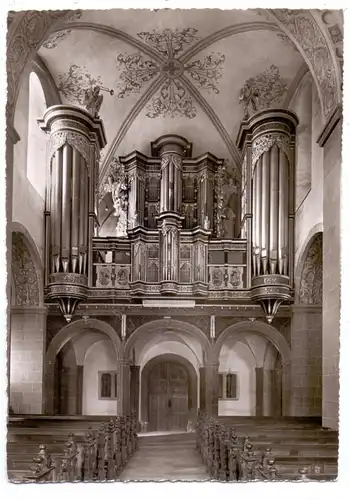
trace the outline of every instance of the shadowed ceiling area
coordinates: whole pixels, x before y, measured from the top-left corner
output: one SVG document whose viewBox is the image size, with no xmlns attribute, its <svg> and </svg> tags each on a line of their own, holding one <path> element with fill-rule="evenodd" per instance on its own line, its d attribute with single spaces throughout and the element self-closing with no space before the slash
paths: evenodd
<svg viewBox="0 0 350 500">
<path fill-rule="evenodd" d="M 256 10 L 241 11 L 201 10 L 111 10 L 77 12 L 71 18 L 66 29 L 53 33 L 40 48 L 39 55 L 51 74 L 58 88 L 63 103 L 84 106 L 85 91 L 95 85 L 105 88 L 100 114 L 105 126 L 108 144 L 102 153 L 100 176 L 102 182 L 113 156 L 123 156 L 134 150 L 150 155 L 150 142 L 164 134 L 173 133 L 186 137 L 193 145 L 193 157 L 209 151 L 220 158 L 227 159 L 233 168 L 240 165 L 240 155 L 234 142 L 244 111 L 240 101 L 240 93 L 247 79 L 255 78 L 260 89 L 259 107 L 284 106 L 307 68 L 301 54 L 278 27 Z M 107 90 L 113 90 L 113 96 Z"/>
</svg>

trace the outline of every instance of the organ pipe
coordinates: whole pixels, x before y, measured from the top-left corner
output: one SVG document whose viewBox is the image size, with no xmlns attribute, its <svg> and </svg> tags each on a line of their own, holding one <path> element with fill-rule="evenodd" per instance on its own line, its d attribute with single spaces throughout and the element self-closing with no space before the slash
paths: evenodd
<svg viewBox="0 0 350 500">
<path fill-rule="evenodd" d="M 48 188 L 52 198 L 47 200 L 46 211 L 49 215 L 51 223 L 47 227 L 49 234 L 45 235 L 46 246 L 45 250 L 47 260 L 52 262 L 47 282 L 48 298 L 56 301 L 67 321 L 70 321 L 79 302 L 87 298 L 88 282 L 91 272 L 88 267 L 88 255 L 92 256 L 91 240 L 95 232 L 96 206 L 95 202 L 96 180 L 100 150 L 105 146 L 106 140 L 103 125 L 100 119 L 74 106 L 58 105 L 48 109 L 42 119 L 38 120 L 40 126 L 50 137 L 49 148 L 50 176 Z"/>
<path fill-rule="evenodd" d="M 237 142 L 245 158 L 249 158 L 252 163 L 251 168 L 246 164 L 242 165 L 245 170 L 244 175 L 251 187 L 250 192 L 246 194 L 251 198 L 252 214 L 251 234 L 250 238 L 252 254 L 250 265 L 252 269 L 252 282 L 251 299 L 261 304 L 268 322 L 271 322 L 278 309 L 279 305 L 285 301 L 291 301 L 292 296 L 293 272 L 289 265 L 289 252 L 294 251 L 289 240 L 293 232 L 293 192 L 289 185 L 289 178 L 293 178 L 294 164 L 295 133 L 298 120 L 294 113 L 286 110 L 275 109 L 258 112 L 241 124 Z"/>
</svg>

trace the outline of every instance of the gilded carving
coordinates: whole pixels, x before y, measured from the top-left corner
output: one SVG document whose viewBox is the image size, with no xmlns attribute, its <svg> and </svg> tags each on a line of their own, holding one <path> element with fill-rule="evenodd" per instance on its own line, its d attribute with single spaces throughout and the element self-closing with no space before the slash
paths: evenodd
<svg viewBox="0 0 350 500">
<path fill-rule="evenodd" d="M 49 158 L 51 159 L 55 152 L 60 148 L 67 142 L 71 146 L 77 150 L 78 150 L 85 160 L 88 169 L 90 158 L 90 145 L 88 140 L 82 135 L 78 133 L 69 131 L 59 131 L 53 133 L 50 137 L 50 141 Z"/>
<path fill-rule="evenodd" d="M 28 248 L 21 233 L 17 232 L 12 232 L 12 272 L 14 285 L 13 298 L 16 306 L 39 306 L 39 285 L 38 278 L 34 263 Z"/>
<path fill-rule="evenodd" d="M 290 139 L 286 136 L 282 134 L 271 133 L 259 137 L 253 141 L 252 150 L 252 168 L 254 169 L 256 163 L 260 157 L 263 153 L 269 151 L 275 144 L 284 151 L 289 161 L 291 153 L 290 148 Z"/>
<path fill-rule="evenodd" d="M 117 237 L 127 237 L 128 221 L 128 194 L 129 190 L 127 177 L 125 171 L 124 165 L 121 164 L 117 158 L 114 158 L 112 162 L 107 180 L 107 182 L 104 187 L 106 192 L 111 192 L 114 209 L 114 214 L 117 218 L 116 233 Z"/>
<path fill-rule="evenodd" d="M 322 305 L 322 291 L 323 269 L 322 265 L 323 261 L 323 238 L 320 232 L 314 239 L 309 249 L 305 259 L 305 262 L 302 269 L 299 294 L 299 302 L 302 304 Z"/>
</svg>

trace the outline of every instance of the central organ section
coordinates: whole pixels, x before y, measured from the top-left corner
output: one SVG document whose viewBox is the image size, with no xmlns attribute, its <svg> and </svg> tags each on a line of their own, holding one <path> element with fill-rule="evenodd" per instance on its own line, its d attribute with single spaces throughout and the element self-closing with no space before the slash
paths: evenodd
<svg viewBox="0 0 350 500">
<path fill-rule="evenodd" d="M 100 237 L 94 238 L 95 262 L 95 286 L 102 288 L 107 287 L 126 289 L 128 294 L 199 295 L 207 296 L 210 290 L 231 290 L 244 287 L 246 275 L 246 240 L 224 237 L 225 225 L 232 224 L 230 235 L 234 235 L 235 217 L 228 218 L 225 206 L 224 180 L 227 176 L 227 162 L 208 153 L 196 158 L 192 158 L 192 144 L 182 137 L 175 135 L 164 135 L 151 144 L 151 156 L 147 157 L 137 151 L 113 161 L 107 181 L 103 189 L 103 196 L 111 196 L 114 208 L 112 230 L 110 223 L 107 236 L 102 227 Z"/>
</svg>

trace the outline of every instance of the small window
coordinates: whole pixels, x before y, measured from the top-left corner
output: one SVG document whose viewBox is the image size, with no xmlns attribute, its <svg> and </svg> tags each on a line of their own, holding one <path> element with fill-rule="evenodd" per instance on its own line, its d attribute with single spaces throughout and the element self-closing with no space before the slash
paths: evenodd
<svg viewBox="0 0 350 500">
<path fill-rule="evenodd" d="M 233 399 L 238 400 L 238 392 L 237 373 L 219 373 L 219 399 Z"/>
<path fill-rule="evenodd" d="M 111 372 L 99 372 L 99 399 L 111 399 L 113 400 L 117 398 L 117 374 L 116 370 Z"/>
</svg>

